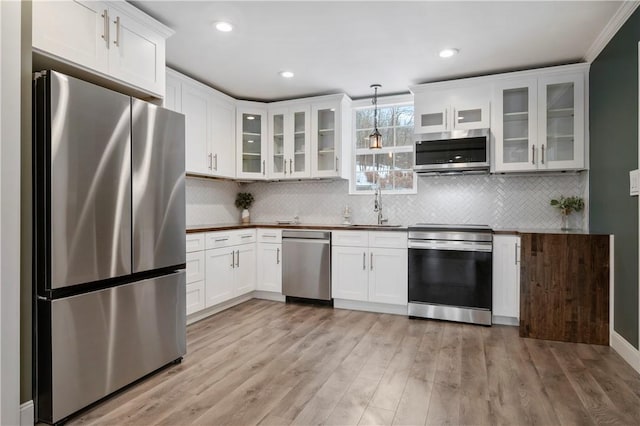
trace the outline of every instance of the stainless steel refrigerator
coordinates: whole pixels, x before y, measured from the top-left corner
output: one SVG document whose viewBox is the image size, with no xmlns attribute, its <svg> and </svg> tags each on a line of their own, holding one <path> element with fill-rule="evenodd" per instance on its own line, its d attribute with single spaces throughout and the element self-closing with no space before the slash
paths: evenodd
<svg viewBox="0 0 640 426">
<path fill-rule="evenodd" d="M 184 116 L 148 103 L 54 71 L 44 71 L 34 75 L 33 150 L 34 356 L 34 384 L 37 421 L 57 423 L 115 391 L 170 363 L 179 361 L 186 351 L 185 276 L 185 201 Z"/>
</svg>

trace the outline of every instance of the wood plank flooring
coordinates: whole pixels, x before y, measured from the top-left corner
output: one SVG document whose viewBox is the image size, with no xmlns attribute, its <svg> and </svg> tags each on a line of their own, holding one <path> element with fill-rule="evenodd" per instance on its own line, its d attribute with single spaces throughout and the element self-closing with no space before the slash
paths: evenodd
<svg viewBox="0 0 640 426">
<path fill-rule="evenodd" d="M 405 317 L 273 302 L 254 299 L 189 326 L 187 330 L 188 352 L 181 364 L 168 368 L 106 401 L 73 420 L 69 424 L 114 425 L 317 425 L 435 425 L 454 424 L 477 425 L 543 425 L 640 424 L 640 376 L 609 347 L 519 338 L 517 328 L 500 326 L 485 327 L 433 321 L 411 320 Z"/>
</svg>

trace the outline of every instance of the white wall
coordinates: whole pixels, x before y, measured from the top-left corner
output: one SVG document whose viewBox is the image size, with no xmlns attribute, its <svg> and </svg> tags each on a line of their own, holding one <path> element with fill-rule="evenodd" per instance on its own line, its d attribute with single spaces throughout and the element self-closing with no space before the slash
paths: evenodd
<svg viewBox="0 0 640 426">
<path fill-rule="evenodd" d="M 0 1 L 0 424 L 5 425 L 19 424 L 19 382 L 20 360 L 19 356 L 20 340 L 19 334 L 20 276 L 20 193 L 19 189 L 20 175 L 20 111 L 21 31 L 21 5 L 19 1 Z"/>
</svg>

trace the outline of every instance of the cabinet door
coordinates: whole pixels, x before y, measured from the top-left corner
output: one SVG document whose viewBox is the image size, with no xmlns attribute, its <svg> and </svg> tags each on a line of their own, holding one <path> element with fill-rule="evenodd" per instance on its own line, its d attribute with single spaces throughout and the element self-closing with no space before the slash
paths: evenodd
<svg viewBox="0 0 640 426">
<path fill-rule="evenodd" d="M 312 160 L 313 166 L 312 175 L 315 177 L 329 177 L 338 176 L 339 170 L 340 131 L 339 122 L 341 116 L 339 103 L 324 103 L 320 104 L 313 104 L 312 109 Z"/>
<path fill-rule="evenodd" d="M 255 244 L 244 244 L 246 245 L 235 246 L 236 252 L 235 285 L 234 296 L 238 296 L 252 291 L 256 289 L 256 248 Z"/>
<path fill-rule="evenodd" d="M 186 288 L 186 314 L 189 315 L 193 313 L 197 312 L 205 308 L 205 281 L 196 281 L 198 282 L 187 283 Z"/>
<path fill-rule="evenodd" d="M 332 247 L 332 298 L 362 301 L 368 301 L 368 249 L 359 247 Z"/>
<path fill-rule="evenodd" d="M 475 129 L 490 128 L 490 106 L 487 98 L 483 100 L 464 102 L 453 105 L 451 109 L 452 125 L 453 129 Z"/>
<path fill-rule="evenodd" d="M 164 98 L 165 82 L 165 39 L 154 31 L 141 24 L 117 8 L 110 8 L 110 37 L 109 60 L 109 72 L 112 76 L 137 86 Z"/>
<path fill-rule="evenodd" d="M 220 177 L 235 178 L 236 166 L 235 155 L 236 157 L 235 140 L 235 104 L 231 101 L 219 98 L 212 94 L 209 105 L 210 109 L 209 124 L 210 122 L 210 142 L 211 146 L 209 151 L 212 155 L 211 162 L 211 174 Z"/>
<path fill-rule="evenodd" d="M 205 281 L 205 251 L 199 251 L 197 252 L 186 253 L 186 284 L 192 283 L 198 281 Z"/>
<path fill-rule="evenodd" d="M 311 168 L 310 153 L 311 149 L 310 138 L 310 110 L 309 106 L 300 106 L 295 108 L 291 108 L 289 114 L 289 132 L 290 138 L 287 145 L 288 157 L 288 177 L 297 178 L 309 177 L 311 174 Z"/>
<path fill-rule="evenodd" d="M 285 129 L 288 128 L 289 121 L 288 111 L 285 107 L 277 110 L 269 111 L 269 123 L 268 156 L 267 173 L 270 178 L 283 178 L 287 176 L 288 169 L 287 166 L 287 153 L 285 151 Z"/>
<path fill-rule="evenodd" d="M 180 79 L 176 76 L 167 68 L 165 91 L 165 96 L 163 100 L 163 107 L 171 110 L 177 112 L 181 112 L 181 83 Z"/>
<path fill-rule="evenodd" d="M 236 120 L 237 130 L 237 178 L 266 179 L 267 171 L 266 161 L 267 145 L 266 139 L 267 135 L 267 115 L 265 111 L 253 108 L 237 108 L 237 116 Z"/>
<path fill-rule="evenodd" d="M 182 83 L 182 112 L 185 116 L 185 148 L 186 170 L 188 172 L 200 174 L 211 174 L 213 167 L 213 160 L 211 152 L 208 151 L 208 142 L 209 134 L 208 130 L 209 108 L 209 104 L 208 93 L 201 88 L 187 83 Z"/>
<path fill-rule="evenodd" d="M 508 317 L 518 319 L 520 307 L 520 237 L 516 236 L 502 235 L 495 235 L 493 242 L 493 300 L 492 315 L 497 316 Z"/>
<path fill-rule="evenodd" d="M 205 283 L 205 305 L 208 307 L 216 305 L 234 297 L 235 252 L 232 247 L 210 250 L 205 251 L 205 274 L 206 278 Z"/>
<path fill-rule="evenodd" d="M 498 83 L 494 88 L 494 110 L 492 130 L 495 141 L 495 171 L 503 172 L 508 171 L 524 171 L 537 169 L 535 150 L 537 137 L 537 79 L 528 79 L 526 80 L 510 81 Z"/>
<path fill-rule="evenodd" d="M 401 305 L 407 305 L 408 301 L 408 254 L 407 249 L 393 249 L 371 248 L 369 255 L 369 301 L 374 302 Z"/>
<path fill-rule="evenodd" d="M 108 71 L 108 50 L 110 46 L 109 31 L 109 14 L 107 5 L 101 2 L 87 1 L 33 1 L 32 18 L 33 28 L 32 41 L 33 47 L 88 68 L 105 73 Z"/>
<path fill-rule="evenodd" d="M 572 75 L 543 77 L 539 79 L 538 84 L 539 112 L 540 168 L 551 170 L 576 169 L 584 169 L 584 74 L 573 74 Z"/>
<path fill-rule="evenodd" d="M 442 101 L 442 102 L 432 99 L 438 96 L 445 96 L 429 93 L 419 94 L 415 96 L 415 133 L 426 133 L 441 132 L 451 130 L 449 124 L 451 119 L 450 114 L 450 108 L 448 102 Z"/>
<path fill-rule="evenodd" d="M 258 245 L 257 264 L 257 275 L 259 279 L 257 282 L 257 290 L 269 291 L 278 293 L 282 293 L 282 276 L 281 253 L 281 244 L 259 243 Z"/>
</svg>

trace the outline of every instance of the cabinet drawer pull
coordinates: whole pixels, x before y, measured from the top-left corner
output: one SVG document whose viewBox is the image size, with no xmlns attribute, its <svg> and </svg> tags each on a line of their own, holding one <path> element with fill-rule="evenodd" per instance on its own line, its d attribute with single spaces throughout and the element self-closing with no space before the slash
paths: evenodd
<svg viewBox="0 0 640 426">
<path fill-rule="evenodd" d="M 218 156 L 216 153 L 214 156 L 214 170 L 217 171 L 218 171 Z"/>
<path fill-rule="evenodd" d="M 275 263 L 280 264 L 280 248 L 277 248 L 277 260 L 276 258 L 277 262 Z"/>
<path fill-rule="evenodd" d="M 212 170 L 213 167 L 212 162 L 212 153 L 209 153 L 208 155 L 209 163 L 209 167 L 208 165 L 209 170 Z"/>
<path fill-rule="evenodd" d="M 118 16 L 114 22 L 116 25 L 116 37 L 114 41 L 114 44 L 118 47 L 119 47 L 119 43 L 120 27 L 120 17 Z"/>
<path fill-rule="evenodd" d="M 362 269 L 365 270 L 366 270 L 366 254 L 367 253 L 363 252 L 363 260 Z"/>
<path fill-rule="evenodd" d="M 242 235 L 241 238 L 250 238 L 253 236 L 250 234 L 248 235 Z"/>
<path fill-rule="evenodd" d="M 236 262 L 236 267 L 240 268 L 240 260 L 239 262 L 240 256 L 240 251 L 238 250 L 235 252 L 237 253 Z"/>
<path fill-rule="evenodd" d="M 263 234 L 263 238 L 276 238 L 276 235 L 274 234 Z"/>
<path fill-rule="evenodd" d="M 230 238 L 227 237 L 223 238 L 215 239 L 215 242 L 221 242 L 226 241 Z"/>
<path fill-rule="evenodd" d="M 448 109 L 445 109 L 445 120 L 444 118 L 445 130 L 449 129 L 448 128 Z"/>
<path fill-rule="evenodd" d="M 335 169 L 337 173 L 339 171 L 338 167 L 339 163 L 339 159 L 340 158 L 336 157 L 336 169 Z"/>
<path fill-rule="evenodd" d="M 290 159 L 289 162 L 289 168 L 290 174 L 293 174 L 292 169 L 292 159 Z"/>
<path fill-rule="evenodd" d="M 107 48 L 109 48 L 109 21 L 107 9 L 103 9 L 103 14 L 100 15 L 103 19 L 103 33 L 102 38 L 105 40 Z"/>
<path fill-rule="evenodd" d="M 546 145 L 542 144 L 541 149 L 541 163 L 544 164 L 545 162 L 545 146 Z"/>
<path fill-rule="evenodd" d="M 235 251 L 233 251 L 231 252 L 232 258 L 231 267 L 234 268 L 235 268 Z"/>
<path fill-rule="evenodd" d="M 262 163 L 262 172 L 263 176 L 264 176 L 266 172 L 265 167 L 265 160 L 263 160 Z"/>
<path fill-rule="evenodd" d="M 370 270 L 373 270 L 373 253 L 374 252 L 370 253 Z"/>
</svg>

